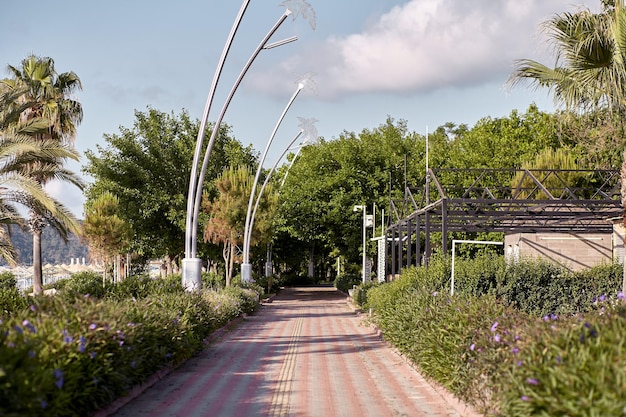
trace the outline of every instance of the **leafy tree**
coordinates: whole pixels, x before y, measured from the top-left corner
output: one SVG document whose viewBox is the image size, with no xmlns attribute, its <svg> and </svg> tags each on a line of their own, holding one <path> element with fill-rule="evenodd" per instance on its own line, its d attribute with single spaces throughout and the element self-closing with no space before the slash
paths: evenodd
<svg viewBox="0 0 626 417">
<path fill-rule="evenodd" d="M 12 130 L 20 131 L 35 141 L 42 151 L 22 152 L 12 163 L 11 170 L 29 178 L 42 186 L 53 180 L 68 182 L 82 189 L 83 183 L 79 177 L 64 167 L 67 159 L 79 160 L 78 154 L 73 148 L 73 140 L 76 128 L 82 119 L 82 108 L 79 102 L 71 98 L 72 93 L 81 88 L 80 80 L 73 72 L 57 73 L 52 58 L 42 58 L 32 55 L 22 60 L 20 68 L 8 66 L 11 77 L 1 81 L 3 93 L 2 105 L 6 114 L 19 115 Z M 78 233 L 79 227 L 77 219 L 58 201 L 52 199 L 52 204 L 41 204 L 43 200 L 31 199 L 23 202 L 30 208 L 30 219 L 28 223 L 33 235 L 33 265 L 34 269 L 33 288 L 35 293 L 42 293 L 41 235 L 43 228 L 48 222 L 66 240 L 69 232 Z"/>
<path fill-rule="evenodd" d="M 97 152 L 86 151 L 88 163 L 82 169 L 95 180 L 86 191 L 88 203 L 107 191 L 117 196 L 119 200 L 119 217 L 128 224 L 132 231 L 129 250 L 144 260 L 165 258 L 169 274 L 176 269 L 180 258 L 184 252 L 184 241 L 187 193 L 195 144 L 200 121 L 190 119 L 188 113 L 184 111 L 177 115 L 164 113 L 150 108 L 145 112 L 135 111 L 135 121 L 132 128 L 120 127 L 120 134 L 104 134 L 106 146 L 97 145 Z M 215 143 L 205 181 L 205 191 L 211 196 L 215 196 L 217 191 L 211 183 L 225 167 L 238 164 L 251 165 L 255 158 L 250 148 L 245 148 L 237 141 L 229 136 L 229 127 L 223 125 Z M 205 256 L 209 253 L 210 247 L 199 245 Z"/>
<path fill-rule="evenodd" d="M 551 195 L 556 198 L 568 198 L 567 189 L 583 186 L 587 177 L 586 173 L 576 172 L 578 168 L 577 163 L 572 154 L 567 148 L 560 148 L 555 150 L 547 148 L 538 154 L 533 162 L 523 164 L 521 168 L 531 170 L 531 174 L 536 177 Z M 518 198 L 545 199 L 550 198 L 535 182 L 532 178 L 528 176 L 523 172 L 518 172 L 512 180 L 512 185 L 517 193 Z M 557 174 L 552 171 L 555 169 L 565 170 Z"/>
<path fill-rule="evenodd" d="M 83 224 L 83 235 L 89 246 L 92 254 L 104 262 L 104 282 L 106 282 L 106 274 L 108 262 L 112 257 L 119 254 L 128 245 L 128 241 L 130 234 L 130 230 L 127 223 L 119 217 L 119 201 L 117 197 L 109 192 L 105 192 L 86 205 L 85 216 Z"/>
<path fill-rule="evenodd" d="M 425 168 L 423 160 L 425 145 L 424 137 L 408 132 L 405 121 L 396 122 L 389 117 L 386 123 L 373 130 L 365 129 L 359 134 L 344 132 L 338 139 L 328 142 L 322 140 L 319 144 L 305 146 L 290 170 L 280 194 L 279 215 L 277 221 L 277 232 L 281 235 L 286 234 L 300 242 L 300 246 L 309 251 L 313 250 L 323 258 L 332 253 L 344 256 L 356 264 L 361 246 L 361 214 L 353 212 L 353 206 L 364 204 L 370 207 L 375 203 L 380 207 L 386 207 L 389 201 L 390 185 L 396 198 L 402 197 L 404 188 L 404 169 L 406 156 L 407 170 L 412 178 L 423 173 Z M 277 249 L 282 245 L 276 244 Z"/>
<path fill-rule="evenodd" d="M 243 243 L 243 236 L 248 205 L 254 179 L 254 175 L 247 166 L 228 167 L 215 182 L 220 195 L 212 201 L 208 201 L 208 195 L 204 195 L 202 206 L 206 213 L 210 216 L 204 228 L 204 240 L 223 245 L 223 256 L 226 266 L 226 285 L 229 286 L 233 277 L 234 263 L 237 256 L 237 247 Z M 251 246 L 262 241 L 267 242 L 271 231 L 272 219 L 276 203 L 276 196 L 271 187 L 266 187 L 259 204 L 252 231 Z"/>
</svg>

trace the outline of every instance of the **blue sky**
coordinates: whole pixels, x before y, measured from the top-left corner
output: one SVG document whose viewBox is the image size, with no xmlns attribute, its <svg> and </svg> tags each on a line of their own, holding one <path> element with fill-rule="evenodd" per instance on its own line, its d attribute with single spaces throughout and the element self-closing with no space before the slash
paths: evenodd
<svg viewBox="0 0 626 417">
<path fill-rule="evenodd" d="M 549 64 L 551 58 L 539 25 L 554 14 L 586 7 L 598 10 L 600 0 L 361 0 L 357 1 L 307 0 L 315 13 L 315 20 L 293 14 L 280 28 L 271 41 L 297 36 L 298 41 L 261 53 L 238 90 L 223 121 L 232 125 L 235 138 L 261 152 L 301 75 L 312 73 L 317 92 L 307 89 L 298 96 L 277 133 L 265 166 L 271 166 L 298 130 L 299 117 L 318 119 L 317 130 L 327 141 L 337 137 L 344 131 L 357 132 L 379 126 L 388 117 L 407 120 L 409 129 L 422 134 L 448 122 L 472 125 L 482 118 L 507 116 L 514 108 L 524 112 L 533 101 L 544 111 L 554 110 L 548 91 L 519 87 L 508 91 L 504 86 L 516 58 L 533 58 Z M 166 112 L 187 110 L 193 118 L 200 118 L 216 65 L 234 19 L 241 6 L 241 1 L 191 0 L 111 0 L 100 2 L 80 0 L 34 1 L 5 3 L 0 19 L 0 66 L 17 65 L 28 54 L 53 57 L 58 72 L 75 71 L 82 80 L 83 89 L 76 97 L 84 106 L 84 119 L 78 130 L 75 147 L 82 152 L 104 143 L 103 134 L 119 133 L 119 126 L 132 127 L 135 110 L 145 111 L 148 106 Z M 285 10 L 280 1 L 251 0 L 228 59 L 209 119 L 214 121 L 233 83 L 253 50 Z M 82 218 L 83 197 L 79 191 L 55 183 L 49 190 Z M 81 163 L 70 166 L 79 172 Z"/>
</svg>

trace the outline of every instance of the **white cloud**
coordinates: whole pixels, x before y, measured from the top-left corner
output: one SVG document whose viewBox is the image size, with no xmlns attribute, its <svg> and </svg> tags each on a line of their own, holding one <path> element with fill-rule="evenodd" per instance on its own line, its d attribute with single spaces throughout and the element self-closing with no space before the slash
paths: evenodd
<svg viewBox="0 0 626 417">
<path fill-rule="evenodd" d="M 546 39 L 539 34 L 539 25 L 555 13 L 577 10 L 570 0 L 497 0 L 412 0 L 390 10 L 360 32 L 340 37 L 329 37 L 324 43 L 308 47 L 303 54 L 282 62 L 279 67 L 252 78 L 252 85 L 265 92 L 283 91 L 284 78 L 297 73 L 311 71 L 317 74 L 316 80 L 321 97 L 331 98 L 346 94 L 379 92 L 411 94 L 435 90 L 444 86 L 462 87 L 496 81 L 504 82 L 512 70 L 513 60 L 521 58 L 546 59 L 546 52 L 541 43 Z"/>
</svg>

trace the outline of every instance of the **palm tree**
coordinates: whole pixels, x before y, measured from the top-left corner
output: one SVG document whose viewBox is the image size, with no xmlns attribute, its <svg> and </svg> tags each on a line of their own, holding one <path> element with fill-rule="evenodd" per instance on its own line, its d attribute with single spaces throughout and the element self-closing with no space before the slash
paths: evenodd
<svg viewBox="0 0 626 417">
<path fill-rule="evenodd" d="M 14 203 L 26 203 L 27 202 L 54 210 L 54 202 L 37 182 L 15 169 L 18 159 L 24 154 L 46 156 L 39 143 L 31 138 L 30 133 L 47 128 L 48 122 L 39 118 L 31 118 L 29 122 L 22 125 L 17 124 L 21 111 L 2 105 L 0 109 L 0 244 L 0 257 L 4 259 L 10 264 L 16 264 L 15 252 L 10 239 L 11 226 L 18 225 L 23 226 L 25 222 Z M 0 87 L 0 103 L 13 102 L 12 93 Z"/>
<path fill-rule="evenodd" d="M 582 9 L 575 13 L 560 13 L 544 23 L 544 28 L 553 44 L 556 55 L 556 64 L 553 68 L 529 59 L 516 61 L 516 69 L 509 79 L 509 84 L 514 85 L 522 81 L 528 80 L 536 87 L 546 87 L 552 91 L 556 103 L 562 105 L 568 110 L 582 113 L 603 110 L 619 124 L 626 115 L 626 13 L 623 0 L 602 0 L 603 9 L 602 13 L 593 13 L 588 9 Z M 626 152 L 625 150 L 621 177 L 622 203 L 626 211 Z M 624 267 L 623 290 L 626 293 L 626 261 Z M 624 221 L 626 226 L 626 215 Z"/>
<path fill-rule="evenodd" d="M 529 81 L 536 87 L 546 87 L 552 91 L 556 103 L 562 105 L 568 110 L 583 112 L 605 109 L 610 110 L 616 114 L 624 115 L 626 108 L 626 68 L 624 64 L 626 60 L 626 16 L 622 6 L 623 0 L 614 1 L 605 1 L 603 13 L 593 13 L 588 9 L 582 9 L 574 13 L 557 14 L 542 25 L 556 54 L 555 66 L 551 67 L 530 59 L 523 59 L 516 61 L 516 68 L 509 80 L 509 85 L 515 85 L 523 81 Z"/>
<path fill-rule="evenodd" d="M 50 58 L 31 55 L 22 60 L 20 68 L 9 66 L 8 70 L 12 77 L 0 81 L 7 97 L 12 97 L 12 101 L 3 101 L 2 105 L 11 113 L 19 112 L 18 125 L 23 126 L 31 124 L 33 120 L 43 120 L 47 122 L 46 128 L 35 129 L 28 133 L 43 149 L 44 153 L 22 153 L 13 166 L 14 171 L 29 177 L 42 186 L 53 180 L 58 180 L 71 183 L 83 189 L 83 182 L 77 175 L 64 168 L 64 163 L 68 158 L 78 160 L 80 155 L 72 148 L 77 125 L 82 121 L 82 107 L 79 102 L 71 98 L 72 93 L 82 88 L 80 80 L 74 72 L 56 73 L 54 66 L 54 61 Z M 60 202 L 54 201 L 54 206 L 43 206 L 34 200 L 26 202 L 30 210 L 29 226 L 33 237 L 33 290 L 37 294 L 42 292 L 41 234 L 46 223 L 51 225 L 63 238 L 67 238 L 68 232 L 79 233 L 80 227 L 76 218 Z"/>
</svg>

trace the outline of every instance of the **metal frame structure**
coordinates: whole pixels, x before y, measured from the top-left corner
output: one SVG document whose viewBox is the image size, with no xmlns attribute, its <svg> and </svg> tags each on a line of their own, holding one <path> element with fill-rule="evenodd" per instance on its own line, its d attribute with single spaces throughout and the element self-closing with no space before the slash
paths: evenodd
<svg viewBox="0 0 626 417">
<path fill-rule="evenodd" d="M 439 231 L 442 235 L 441 248 L 444 253 L 448 252 L 448 234 L 452 232 L 495 232 L 516 233 L 525 232 L 612 233 L 613 226 L 610 220 L 623 215 L 620 191 L 620 172 L 616 170 L 504 169 L 428 169 L 424 183 L 417 191 L 405 187 L 404 200 L 390 199 L 390 221 L 386 229 L 391 254 L 390 273 L 394 277 L 403 266 L 426 264 L 431 254 L 431 234 Z M 421 247 L 421 233 L 424 233 L 424 248 Z"/>
</svg>

